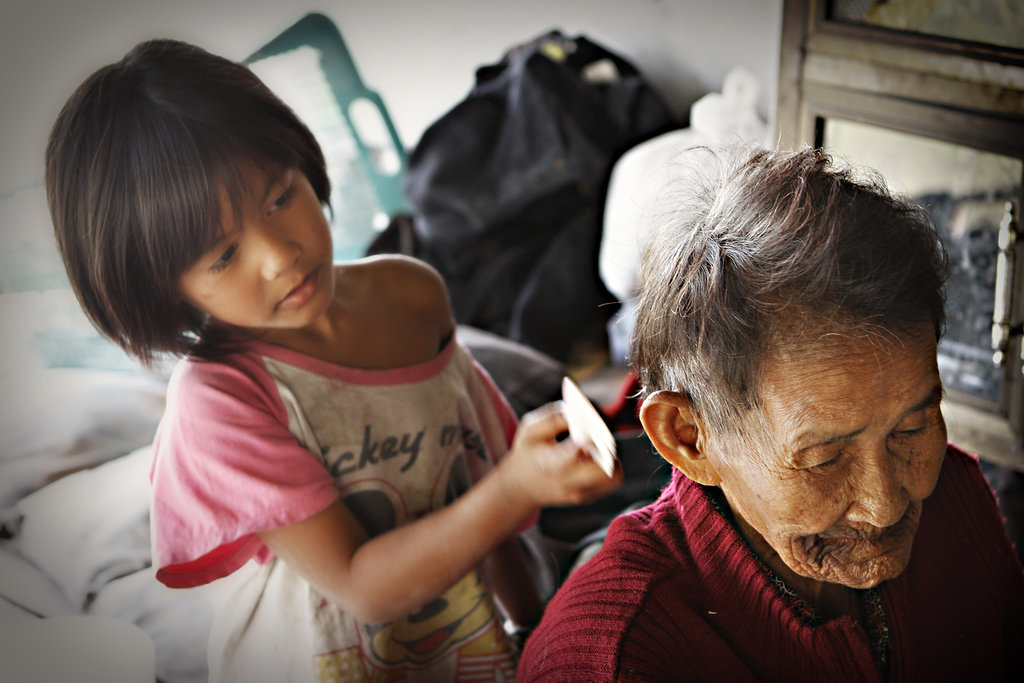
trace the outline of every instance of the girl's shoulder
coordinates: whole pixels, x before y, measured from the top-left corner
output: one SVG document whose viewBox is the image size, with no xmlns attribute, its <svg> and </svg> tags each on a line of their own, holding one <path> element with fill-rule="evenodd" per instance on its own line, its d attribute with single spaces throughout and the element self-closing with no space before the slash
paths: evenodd
<svg viewBox="0 0 1024 683">
<path fill-rule="evenodd" d="M 397 255 L 377 255 L 335 266 L 341 295 L 354 295 L 372 303 L 374 307 L 433 315 L 442 320 L 451 319 L 451 312 L 447 288 L 441 275 L 429 264 L 416 258 Z"/>
<path fill-rule="evenodd" d="M 336 271 L 343 275 L 352 277 L 371 278 L 378 284 L 423 284 L 444 287 L 443 279 L 435 268 L 424 261 L 413 257 L 397 254 L 383 254 L 366 257 L 358 260 L 336 264 Z"/>
</svg>

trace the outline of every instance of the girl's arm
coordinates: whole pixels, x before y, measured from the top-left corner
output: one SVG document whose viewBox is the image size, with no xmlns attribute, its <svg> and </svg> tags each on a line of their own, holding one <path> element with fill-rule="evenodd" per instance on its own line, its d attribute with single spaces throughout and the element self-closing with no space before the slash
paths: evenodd
<svg viewBox="0 0 1024 683">
<path fill-rule="evenodd" d="M 543 605 L 539 593 L 527 566 L 518 538 L 514 535 L 504 541 L 485 559 L 483 567 L 489 583 L 504 615 L 518 628 L 531 628 L 536 625 L 542 614 Z"/>
<path fill-rule="evenodd" d="M 556 437 L 567 430 L 567 424 L 558 404 L 551 404 L 524 416 L 511 450 L 487 475 L 451 504 L 417 520 L 370 539 L 341 500 L 305 521 L 259 534 L 268 547 L 332 601 L 365 622 L 388 622 L 413 612 L 443 592 L 484 560 L 542 507 L 563 504 L 578 504 L 609 492 L 621 483 L 621 470 L 612 478 L 607 477 L 597 464 L 569 440 L 558 442 Z"/>
</svg>

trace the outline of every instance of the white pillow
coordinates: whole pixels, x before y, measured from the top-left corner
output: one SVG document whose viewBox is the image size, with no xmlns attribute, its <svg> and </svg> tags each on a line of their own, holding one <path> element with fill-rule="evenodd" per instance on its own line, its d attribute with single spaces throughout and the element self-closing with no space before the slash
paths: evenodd
<svg viewBox="0 0 1024 683">
<path fill-rule="evenodd" d="M 41 570 L 78 610 L 84 610 L 105 585 L 114 579 L 148 567 L 151 563 L 149 536 L 149 472 L 152 459 L 152 447 L 148 446 L 96 468 L 75 473 L 46 486 L 18 502 L 16 508 L 21 516 L 20 528 L 11 542 L 15 550 Z"/>
<path fill-rule="evenodd" d="M 69 601 L 77 612 L 123 620 L 142 628 L 156 644 L 156 668 L 159 680 L 169 683 L 201 683 L 207 679 L 206 645 L 213 612 L 207 597 L 209 586 L 183 590 L 170 589 L 158 582 L 151 564 L 149 521 L 149 475 L 152 459 L 152 446 L 147 446 L 95 468 L 71 474 L 26 497 L 15 506 L 21 517 L 20 530 L 9 543 L 20 555 L 40 569 L 56 587 L 50 601 Z"/>
<path fill-rule="evenodd" d="M 37 368 L 4 376 L 0 385 L 0 508 L 9 506 L 28 493 L 66 474 L 119 457 L 151 442 L 164 408 L 166 380 L 146 374 L 72 368 Z"/>
<path fill-rule="evenodd" d="M 68 601 L 54 583 L 36 567 L 18 554 L 12 551 L 10 542 L 0 543 L 0 604 L 5 602 L 36 615 L 47 617 L 61 615 L 74 614 L 79 611 Z"/>
</svg>

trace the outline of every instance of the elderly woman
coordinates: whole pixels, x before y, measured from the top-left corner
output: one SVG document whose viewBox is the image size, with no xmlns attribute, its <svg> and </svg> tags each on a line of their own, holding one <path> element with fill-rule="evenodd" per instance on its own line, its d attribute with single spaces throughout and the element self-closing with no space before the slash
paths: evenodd
<svg viewBox="0 0 1024 683">
<path fill-rule="evenodd" d="M 1019 680 L 1024 627 L 1024 579 L 991 492 L 975 458 L 947 443 L 936 349 L 944 320 L 945 253 L 924 212 L 889 194 L 880 181 L 839 169 L 821 151 L 715 153 L 705 150 L 701 166 L 709 178 L 661 213 L 661 225 L 644 258 L 631 357 L 646 392 L 640 419 L 655 448 L 674 467 L 673 480 L 654 504 L 615 520 L 600 553 L 566 580 L 521 655 L 520 680 L 555 681 L 655 680 L 826 681 Z"/>
</svg>

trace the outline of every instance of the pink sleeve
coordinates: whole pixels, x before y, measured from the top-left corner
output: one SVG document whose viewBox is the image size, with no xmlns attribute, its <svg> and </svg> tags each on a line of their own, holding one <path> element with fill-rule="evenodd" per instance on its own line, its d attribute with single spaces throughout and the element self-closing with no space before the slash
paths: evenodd
<svg viewBox="0 0 1024 683">
<path fill-rule="evenodd" d="M 494 407 L 502 426 L 507 448 L 511 449 L 518 426 L 518 419 L 507 399 L 497 386 L 487 371 L 473 358 L 474 367 L 481 379 L 488 399 Z M 540 514 L 539 511 L 525 522 L 516 532 L 518 534 L 522 533 L 537 523 Z"/>
<path fill-rule="evenodd" d="M 183 361 L 176 370 L 169 386 L 166 411 L 157 433 L 152 478 L 152 544 L 158 579 L 170 587 L 186 587 L 204 584 L 233 572 L 248 560 L 267 561 L 272 555 L 255 533 L 301 521 L 326 508 L 339 496 L 331 475 L 311 452 L 302 446 L 288 429 L 288 417 L 274 382 L 256 356 L 232 355 L 231 363 Z"/>
<path fill-rule="evenodd" d="M 506 442 L 507 447 L 511 448 L 518 425 L 518 418 L 508 401 L 497 386 L 487 371 L 474 359 L 473 362 L 477 372 L 481 377 L 489 399 L 500 419 Z"/>
</svg>

